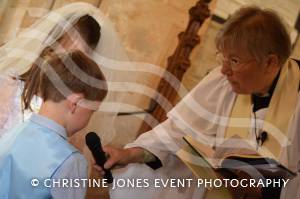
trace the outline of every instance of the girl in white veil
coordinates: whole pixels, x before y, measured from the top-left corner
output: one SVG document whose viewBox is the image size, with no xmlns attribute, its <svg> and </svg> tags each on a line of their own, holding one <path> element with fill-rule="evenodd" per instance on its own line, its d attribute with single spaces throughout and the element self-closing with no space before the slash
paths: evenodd
<svg viewBox="0 0 300 199">
<path fill-rule="evenodd" d="M 2 82 L 0 88 L 4 94 L 0 96 L 0 101 L 1 105 L 0 110 L 0 137 L 9 129 L 22 121 L 22 113 L 20 93 L 22 87 L 19 82 L 10 77 L 17 77 L 29 69 L 34 61 L 38 58 L 46 47 L 51 46 L 56 46 L 58 49 L 61 44 L 56 41 L 66 32 L 70 30 L 80 17 L 88 15 L 94 18 L 99 24 L 101 28 L 101 37 L 99 42 L 93 51 L 92 55 L 97 63 L 102 66 L 105 66 L 105 61 L 96 59 L 104 57 L 120 61 L 128 61 L 127 55 L 122 47 L 120 40 L 112 24 L 109 20 L 98 8 L 86 3 L 73 3 L 49 13 L 23 32 L 19 34 L 16 38 L 8 42 L 0 48 L 0 81 Z M 109 82 L 113 80 L 112 71 L 105 68 L 101 68 Z M 110 113 L 111 118 L 110 123 L 114 119 L 115 113 Z M 107 97 L 107 101 L 114 100 L 112 95 Z M 107 125 L 112 128 L 113 128 L 113 125 Z"/>
</svg>

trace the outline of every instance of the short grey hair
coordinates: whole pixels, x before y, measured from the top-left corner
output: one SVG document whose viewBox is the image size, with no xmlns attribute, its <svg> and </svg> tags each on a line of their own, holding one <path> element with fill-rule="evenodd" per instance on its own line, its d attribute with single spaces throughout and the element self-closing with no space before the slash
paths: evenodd
<svg viewBox="0 0 300 199">
<path fill-rule="evenodd" d="M 225 23 L 224 25 L 218 33 L 215 40 L 217 49 L 221 51 L 227 49 L 234 49 L 236 50 L 241 48 L 245 50 L 252 56 L 253 56 L 258 63 L 262 62 L 264 58 L 270 54 L 274 54 L 278 56 L 279 64 L 281 67 L 291 54 L 291 43 L 289 35 L 287 30 L 283 22 L 279 16 L 276 12 L 270 9 L 262 9 L 258 7 L 254 6 L 244 7 L 235 12 Z"/>
</svg>

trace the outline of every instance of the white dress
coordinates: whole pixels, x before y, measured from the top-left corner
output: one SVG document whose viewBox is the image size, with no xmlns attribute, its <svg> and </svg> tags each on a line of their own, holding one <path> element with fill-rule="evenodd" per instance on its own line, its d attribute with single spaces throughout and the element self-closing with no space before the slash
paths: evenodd
<svg viewBox="0 0 300 199">
<path fill-rule="evenodd" d="M 21 96 L 23 88 L 23 83 L 19 80 L 15 80 L 13 79 L 9 76 L 0 76 L 0 89 L 2 93 L 0 96 L 0 137 L 2 136 L 8 131 L 30 117 L 32 113 L 32 111 L 26 110 L 23 114 L 22 109 Z M 34 112 L 38 112 L 40 106 L 42 102 L 41 98 L 34 96 L 33 101 L 32 99 L 31 106 Z"/>
<path fill-rule="evenodd" d="M 1 89 L 0 102 L 1 106 L 0 107 L 0 137 L 9 130 L 13 127 L 21 122 L 22 122 L 22 118 L 21 99 L 21 91 L 22 87 L 20 81 L 13 80 L 11 77 L 6 77 L 8 76 L 2 77 L 0 75 L 0 91 Z"/>
<path fill-rule="evenodd" d="M 218 124 L 225 122 L 230 113 L 236 94 L 232 91 L 229 83 L 221 73 L 220 68 L 216 68 L 206 77 L 173 109 L 168 114 L 167 120 L 150 131 L 141 135 L 134 142 L 127 145 L 126 147 L 142 147 L 148 150 L 157 156 L 161 161 L 163 166 L 157 170 L 153 170 L 146 165 L 138 164 L 129 164 L 126 169 L 117 170 L 114 174 L 115 178 L 173 178 L 171 177 L 191 178 L 193 175 L 174 154 L 179 150 L 182 143 L 182 137 L 187 134 L 196 135 L 205 141 L 204 142 L 212 146 L 219 145 L 223 140 L 225 132 L 224 126 Z M 298 176 L 288 183 L 287 187 L 283 188 L 280 198 L 300 198 L 300 173 L 299 175 L 300 164 L 300 99 L 298 94 L 298 103 L 293 116 L 290 122 L 289 132 L 291 144 L 285 148 L 287 157 L 283 157 L 288 163 L 290 168 L 299 173 Z M 191 187 L 183 191 L 179 188 L 167 188 L 159 189 L 152 187 L 143 190 L 137 189 L 117 189 L 111 190 L 111 198 L 170 198 L 174 199 L 193 198 L 202 198 L 205 188 L 201 188 Z M 264 119 L 267 108 L 263 108 L 256 112 L 256 119 Z M 255 132 L 249 132 L 249 139 L 255 140 Z"/>
</svg>

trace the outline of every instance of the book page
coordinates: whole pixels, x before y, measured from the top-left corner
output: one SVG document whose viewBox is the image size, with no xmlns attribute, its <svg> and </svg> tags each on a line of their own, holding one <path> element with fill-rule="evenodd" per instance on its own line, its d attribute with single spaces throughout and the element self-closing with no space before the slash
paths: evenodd
<svg viewBox="0 0 300 199">
<path fill-rule="evenodd" d="M 248 143 L 237 135 L 234 136 L 230 138 L 229 138 L 216 148 L 213 158 L 219 159 L 218 164 L 219 162 L 218 166 L 220 166 L 223 159 L 224 159 L 231 156 L 236 156 L 244 158 L 261 158 L 261 156 L 256 152 L 255 148 Z"/>
<path fill-rule="evenodd" d="M 215 150 L 210 146 L 200 142 L 201 141 L 199 141 L 195 139 L 190 136 L 185 136 L 184 139 L 187 143 L 191 145 L 195 148 L 196 148 L 198 152 L 199 152 L 205 157 L 211 157 L 211 159 L 214 155 L 215 153 Z"/>
<path fill-rule="evenodd" d="M 282 176 L 284 178 L 292 178 L 295 174 L 283 166 L 275 160 L 260 155 L 256 152 L 256 148 L 246 141 L 247 140 L 242 139 L 237 135 L 234 136 L 226 140 L 219 146 L 214 150 L 209 146 L 202 143 L 190 136 L 183 137 L 188 144 L 197 154 L 192 153 L 190 158 L 188 162 L 196 162 L 196 158 L 191 156 L 196 155 L 200 156 L 207 165 L 205 170 L 203 167 L 203 162 L 202 164 L 201 173 L 198 169 L 199 165 L 194 168 L 194 164 L 189 165 L 189 168 L 196 173 L 203 175 L 209 173 L 206 169 L 210 166 L 215 169 L 222 168 L 238 168 L 247 171 L 249 170 L 249 165 L 251 165 L 251 168 L 255 168 L 263 173 L 268 173 L 268 175 Z M 185 159 L 182 157 L 187 157 L 187 153 L 178 153 L 180 159 Z"/>
<path fill-rule="evenodd" d="M 196 176 L 199 178 L 216 179 L 219 177 L 212 167 L 211 166 L 206 160 L 205 158 L 199 156 L 197 152 L 191 147 L 187 145 L 176 153 L 177 157 L 179 157 L 189 168 L 194 174 Z"/>
<path fill-rule="evenodd" d="M 214 157 L 215 151 L 212 147 L 201 142 L 197 140 L 190 136 L 185 136 L 184 139 L 198 154 L 202 157 L 213 167 L 215 167 L 215 163 L 216 164 L 213 157 Z"/>
</svg>

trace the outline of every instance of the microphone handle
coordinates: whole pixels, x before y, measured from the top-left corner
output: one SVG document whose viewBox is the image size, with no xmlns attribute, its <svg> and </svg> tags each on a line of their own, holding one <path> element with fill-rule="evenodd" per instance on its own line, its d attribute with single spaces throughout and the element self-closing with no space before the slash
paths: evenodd
<svg viewBox="0 0 300 199">
<path fill-rule="evenodd" d="M 104 152 L 101 147 L 95 147 L 97 148 L 93 148 L 95 149 L 90 151 L 92 151 L 93 158 L 94 156 L 97 165 L 101 166 L 101 167 L 104 171 L 105 173 L 103 178 L 106 179 L 107 179 L 107 183 L 109 183 L 109 184 L 113 182 L 113 178 L 112 174 L 110 170 L 104 168 L 104 164 L 106 161 L 106 157 Z"/>
</svg>

